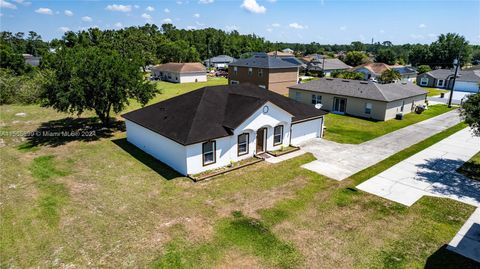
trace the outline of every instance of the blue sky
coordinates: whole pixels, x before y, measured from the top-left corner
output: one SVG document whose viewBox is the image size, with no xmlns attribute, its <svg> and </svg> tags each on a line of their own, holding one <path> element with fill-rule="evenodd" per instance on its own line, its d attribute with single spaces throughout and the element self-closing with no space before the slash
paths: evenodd
<svg viewBox="0 0 480 269">
<path fill-rule="evenodd" d="M 480 0 L 317 0 L 298 1 L 290 0 L 227 0 L 107 1 L 102 0 L 92 1 L 52 0 L 46 1 L 24 0 L 0 0 L 0 30 L 13 32 L 34 30 L 46 39 L 58 38 L 67 30 L 76 31 L 95 26 L 101 29 L 140 25 L 148 22 L 160 25 L 164 22 L 172 22 L 176 27 L 196 29 L 210 27 L 228 30 L 236 29 L 241 33 L 254 33 L 272 41 L 279 41 L 308 43 L 314 41 L 323 44 L 347 44 L 353 41 L 371 42 L 372 37 L 375 41 L 391 40 L 394 44 L 413 43 L 431 43 L 439 33 L 455 32 L 465 36 L 471 44 L 480 44 Z"/>
</svg>

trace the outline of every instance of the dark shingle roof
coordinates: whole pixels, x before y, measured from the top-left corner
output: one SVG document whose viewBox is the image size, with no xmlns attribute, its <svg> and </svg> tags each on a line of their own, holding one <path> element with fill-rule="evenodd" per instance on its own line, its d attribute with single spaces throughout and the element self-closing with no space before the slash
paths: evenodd
<svg viewBox="0 0 480 269">
<path fill-rule="evenodd" d="M 478 70 L 459 70 L 458 75 L 458 76 L 455 81 L 475 82 L 479 82 L 480 80 L 480 71 Z M 448 69 L 436 69 L 438 70 L 433 70 L 426 73 L 437 79 L 446 79 L 451 74 L 453 79 L 454 70 Z"/>
<path fill-rule="evenodd" d="M 309 65 L 309 69 L 316 69 L 320 70 L 324 67 L 324 70 L 338 70 L 347 69 L 351 68 L 351 67 L 340 60 L 336 58 L 330 58 L 326 59 L 321 59 L 314 61 L 312 61 Z"/>
<path fill-rule="evenodd" d="M 121 115 L 126 119 L 136 123 L 163 136 L 167 137 L 183 145 L 193 144 L 208 140 L 231 135 L 233 129 L 237 127 L 264 104 L 269 101 L 292 115 L 292 122 L 300 121 L 325 115 L 327 112 L 320 110 L 308 105 L 300 103 L 294 100 L 251 84 L 241 84 L 239 85 L 228 85 L 205 87 L 167 100 Z"/>
<path fill-rule="evenodd" d="M 244 59 L 240 59 L 230 64 L 230 66 L 251 67 L 271 69 L 280 68 L 297 68 L 298 65 L 283 60 L 279 57 L 269 56 L 265 53 L 255 53 L 252 57 Z"/>
<path fill-rule="evenodd" d="M 288 88 L 290 88 L 339 95 L 387 102 L 424 94 L 427 92 L 418 86 L 411 83 L 398 83 L 380 84 L 369 81 L 347 80 L 343 79 L 324 78 L 311 81 L 304 84 L 299 84 Z"/>
</svg>

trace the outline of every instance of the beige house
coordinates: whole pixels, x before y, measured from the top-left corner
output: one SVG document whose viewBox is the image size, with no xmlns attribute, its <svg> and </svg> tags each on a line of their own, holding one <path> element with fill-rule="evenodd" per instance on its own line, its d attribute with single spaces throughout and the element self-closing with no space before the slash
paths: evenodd
<svg viewBox="0 0 480 269">
<path fill-rule="evenodd" d="M 310 104 L 338 114 L 346 114 L 354 116 L 384 121 L 395 118 L 398 113 L 406 114 L 412 112 L 419 105 L 424 105 L 427 92 L 418 86 L 408 82 L 402 83 L 379 84 L 371 81 L 366 81 L 350 80 L 330 78 L 322 78 L 322 79 L 311 81 L 304 84 L 299 84 L 289 87 L 289 97 L 303 103 Z"/>
</svg>

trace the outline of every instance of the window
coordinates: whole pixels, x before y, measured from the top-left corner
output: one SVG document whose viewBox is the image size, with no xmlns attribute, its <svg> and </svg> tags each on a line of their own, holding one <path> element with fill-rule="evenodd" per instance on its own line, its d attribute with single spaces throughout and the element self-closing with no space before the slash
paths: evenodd
<svg viewBox="0 0 480 269">
<path fill-rule="evenodd" d="M 263 69 L 259 69 L 258 72 L 258 76 L 261 77 L 263 76 Z"/>
<path fill-rule="evenodd" d="M 246 134 L 240 134 L 238 137 L 238 151 L 237 149 L 238 156 L 242 156 L 243 155 L 248 154 L 249 150 L 248 146 L 249 140 L 249 134 L 245 133 Z"/>
<path fill-rule="evenodd" d="M 283 125 L 279 125 L 274 128 L 274 139 L 273 143 L 274 147 L 276 145 L 282 144 L 283 136 Z"/>
<path fill-rule="evenodd" d="M 248 71 L 248 76 L 252 76 L 252 68 L 249 68 Z"/>
<path fill-rule="evenodd" d="M 429 79 L 425 77 L 423 77 L 422 79 L 421 77 L 420 84 L 422 86 L 427 86 L 428 84 Z"/>
<path fill-rule="evenodd" d="M 314 105 L 323 103 L 322 102 L 322 96 L 318 95 L 312 94 L 312 104 Z"/>
<path fill-rule="evenodd" d="M 301 93 L 299 92 L 295 92 L 295 99 L 296 101 L 300 101 L 301 99 Z"/>
<path fill-rule="evenodd" d="M 437 83 L 437 87 L 444 87 L 444 80 L 438 80 Z"/>
<path fill-rule="evenodd" d="M 372 108 L 372 104 L 370 103 L 366 103 L 365 108 L 365 114 L 371 114 Z"/>
<path fill-rule="evenodd" d="M 202 144 L 202 151 L 203 163 L 204 167 L 206 165 L 212 164 L 216 162 L 215 153 L 216 149 L 216 145 L 215 141 L 210 141 Z"/>
<path fill-rule="evenodd" d="M 233 68 L 234 74 L 237 75 L 237 71 L 238 71 L 236 66 L 234 67 Z"/>
</svg>

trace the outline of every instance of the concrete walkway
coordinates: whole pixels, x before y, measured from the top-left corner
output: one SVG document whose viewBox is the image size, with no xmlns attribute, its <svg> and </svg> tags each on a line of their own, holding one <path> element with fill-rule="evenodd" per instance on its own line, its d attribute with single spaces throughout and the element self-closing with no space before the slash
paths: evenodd
<svg viewBox="0 0 480 269">
<path fill-rule="evenodd" d="M 453 251 L 473 260 L 480 263 L 480 208 L 477 208 L 470 218 L 465 223 L 457 234 L 449 244 L 448 243 L 447 249 Z"/>
<path fill-rule="evenodd" d="M 358 145 L 346 144 L 342 144 L 322 139 L 315 139 L 307 141 L 300 146 L 305 151 L 310 152 L 318 159 L 301 167 L 308 169 L 336 180 L 342 180 L 389 157 L 394 154 L 452 126 L 460 122 L 459 111 L 455 110 L 409 126 L 398 130 L 377 138 Z"/>
<path fill-rule="evenodd" d="M 294 158 L 306 153 L 306 152 L 302 150 L 299 150 L 289 153 L 276 157 L 272 155 L 268 154 L 266 155 L 269 157 L 265 157 L 264 160 L 267 162 L 275 164 L 286 160 Z"/>
<path fill-rule="evenodd" d="M 408 206 L 412 205 L 423 196 L 432 196 L 449 198 L 475 206 L 480 208 L 480 182 L 472 180 L 456 172 L 459 167 L 480 151 L 480 137 L 474 137 L 471 133 L 470 128 L 466 128 L 418 153 L 402 161 L 388 169 L 357 186 L 358 189 L 365 191 Z"/>
</svg>

